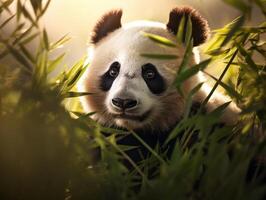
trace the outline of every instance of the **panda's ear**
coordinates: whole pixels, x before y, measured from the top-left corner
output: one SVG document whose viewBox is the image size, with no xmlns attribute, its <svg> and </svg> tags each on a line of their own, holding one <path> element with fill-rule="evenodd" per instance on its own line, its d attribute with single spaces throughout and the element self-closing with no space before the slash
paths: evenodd
<svg viewBox="0 0 266 200">
<path fill-rule="evenodd" d="M 121 27 L 121 23 L 122 11 L 121 9 L 117 10 L 112 10 L 107 13 L 104 15 L 102 17 L 97 23 L 94 28 L 93 31 L 91 39 L 91 41 L 94 45 L 95 44 L 101 40 L 103 38 L 109 34 L 107 33 L 109 33 Z"/>
<path fill-rule="evenodd" d="M 192 30 L 193 46 L 197 46 L 205 42 L 207 39 L 209 35 L 209 27 L 207 21 L 194 9 L 190 7 L 179 7 L 175 8 L 170 12 L 169 19 L 167 26 L 168 30 L 175 34 L 177 34 L 179 25 L 183 16 L 185 17 L 185 26 L 184 30 L 186 30 L 186 26 L 189 15 L 190 16 L 192 24 Z M 183 41 L 185 38 L 186 33 L 182 35 L 184 36 Z"/>
</svg>

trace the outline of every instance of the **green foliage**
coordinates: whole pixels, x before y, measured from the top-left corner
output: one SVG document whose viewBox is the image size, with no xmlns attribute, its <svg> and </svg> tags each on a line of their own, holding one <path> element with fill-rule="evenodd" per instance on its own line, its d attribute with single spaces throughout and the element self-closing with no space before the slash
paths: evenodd
<svg viewBox="0 0 266 200">
<path fill-rule="evenodd" d="M 50 80 L 50 74 L 63 64 L 65 54 L 59 54 L 52 58 L 51 54 L 57 54 L 57 48 L 63 45 L 69 40 L 69 36 L 64 36 L 54 43 L 49 40 L 49 31 L 39 25 L 39 21 L 49 6 L 50 1 L 32 0 L 28 1 L 16 0 L 1 1 L 0 8 L 1 18 L 4 12 L 6 17 L 0 25 L 0 178 L 0 199 L 167 199 L 263 199 L 266 189 L 266 185 L 259 180 L 265 173 L 265 164 L 259 162 L 265 158 L 266 151 L 265 140 L 266 112 L 265 104 L 266 100 L 266 71 L 264 63 L 259 63 L 257 56 L 263 57 L 265 63 L 265 43 L 262 36 L 266 30 L 265 23 L 252 27 L 243 26 L 252 9 L 253 4 L 257 5 L 265 15 L 265 8 L 262 1 L 258 0 L 248 2 L 231 0 L 226 2 L 243 11 L 243 15 L 221 29 L 217 30 L 213 38 L 206 46 L 206 51 L 211 57 L 194 66 L 189 66 L 193 42 L 191 38 L 192 27 L 190 19 L 186 27 L 183 20 L 177 34 L 176 41 L 171 41 L 158 35 L 143 33 L 156 44 L 168 48 L 177 48 L 180 44 L 185 47 L 186 51 L 174 83 L 182 94 L 182 83 L 201 70 L 216 81 L 212 90 L 203 103 L 206 104 L 219 85 L 234 99 L 243 110 L 240 126 L 213 127 L 219 120 L 228 103 L 221 106 L 207 115 L 199 112 L 190 117 L 193 96 L 201 88 L 202 82 L 198 85 L 185 97 L 187 103 L 184 117 L 171 133 L 164 145 L 176 136 L 180 136 L 180 141 L 177 141 L 171 158 L 167 158 L 159 146 L 152 150 L 136 133 L 103 127 L 90 118 L 94 113 L 84 113 L 72 109 L 66 110 L 65 102 L 70 99 L 75 102 L 76 97 L 88 95 L 92 93 L 75 91 L 75 85 L 88 66 L 84 64 L 85 58 L 80 60 L 67 71 L 61 72 L 54 80 Z M 116 141 L 126 134 L 132 134 L 150 153 L 150 157 L 139 163 L 134 163 L 125 151 L 138 147 L 118 145 Z M 225 66 L 221 75 L 217 78 L 203 70 L 213 61 L 224 62 Z M 251 176 L 252 180 L 246 181 L 250 162 L 255 159 L 257 165 L 264 164 L 264 171 Z M 155 59 L 176 59 L 178 55 L 161 55 L 141 52 L 143 56 Z M 228 77 L 239 77 L 225 79 L 230 67 L 237 67 L 239 73 Z M 95 147 L 102 153 L 101 161 L 94 162 Z M 122 163 L 122 158 L 132 164 L 133 170 L 129 171 Z M 3 30 L 12 22 L 16 24 L 6 36 Z M 199 133 L 197 141 L 193 146 L 189 142 L 195 132 Z M 149 180 L 149 169 L 154 169 L 155 178 Z M 32 51 L 32 42 L 38 42 L 38 47 Z M 5 59 L 12 58 L 16 64 L 9 64 Z M 15 14 L 10 7 L 16 3 Z M 183 36 L 186 30 L 185 42 L 181 43 Z M 107 138 L 102 132 L 110 133 Z"/>
</svg>

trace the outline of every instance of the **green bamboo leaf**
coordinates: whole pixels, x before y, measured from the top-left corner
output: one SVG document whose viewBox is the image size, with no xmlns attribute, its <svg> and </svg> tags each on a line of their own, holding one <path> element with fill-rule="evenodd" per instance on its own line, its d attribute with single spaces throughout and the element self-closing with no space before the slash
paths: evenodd
<svg viewBox="0 0 266 200">
<path fill-rule="evenodd" d="M 13 32 L 12 32 L 10 37 L 16 37 L 19 32 L 24 28 L 25 24 L 26 23 L 22 23 L 18 24 Z"/>
<path fill-rule="evenodd" d="M 21 52 L 16 49 L 7 43 L 5 43 L 5 45 L 10 54 L 18 61 L 26 72 L 31 74 L 32 72 L 33 67 L 32 66 L 27 60 L 21 53 Z"/>
<path fill-rule="evenodd" d="M 221 86 L 227 91 L 229 95 L 234 97 L 238 100 L 241 100 L 242 98 L 242 97 L 238 92 L 228 85 L 221 81 L 217 79 L 217 78 L 210 74 L 204 71 L 203 72 L 209 76 L 216 81 L 217 81 L 217 83 Z"/>
<path fill-rule="evenodd" d="M 172 41 L 166 38 L 155 34 L 147 33 L 143 33 L 144 36 L 149 38 L 151 40 L 159 44 L 169 47 L 176 47 L 176 44 Z"/>
<path fill-rule="evenodd" d="M 75 85 L 79 79 L 85 71 L 88 65 L 84 65 L 84 59 L 82 59 L 76 63 L 65 76 L 66 80 L 64 83 L 63 87 L 61 89 L 61 93 L 63 94 L 71 90 Z"/>
<path fill-rule="evenodd" d="M 228 107 L 231 102 L 232 101 L 228 102 L 227 102 L 221 105 L 216 108 L 211 112 L 209 113 L 207 117 L 210 119 L 212 119 L 212 120 L 220 118 L 223 113 L 224 110 Z"/>
<path fill-rule="evenodd" d="M 49 41 L 47 33 L 45 29 L 43 31 L 43 38 L 44 46 L 46 50 L 49 50 Z"/>
<path fill-rule="evenodd" d="M 185 27 L 185 16 L 182 16 L 182 18 L 179 25 L 177 33 L 177 37 L 176 35 L 177 39 L 177 42 L 180 44 L 184 43 L 183 42 Z"/>
<path fill-rule="evenodd" d="M 81 112 L 74 111 L 70 111 L 68 112 L 72 113 L 78 117 L 78 118 L 83 117 L 83 118 L 86 117 L 84 118 L 89 117 L 95 114 L 97 112 L 91 112 L 86 114 Z"/>
<path fill-rule="evenodd" d="M 174 84 L 178 87 L 180 87 L 183 82 L 196 74 L 201 70 L 205 69 L 208 66 L 211 61 L 211 59 L 207 59 L 196 65 L 184 70 L 179 73 L 178 74 L 174 82 Z"/>
<path fill-rule="evenodd" d="M 68 92 L 64 95 L 62 96 L 65 98 L 72 98 L 79 97 L 83 96 L 92 95 L 92 93 L 86 92 Z"/>
<path fill-rule="evenodd" d="M 155 54 L 144 53 L 140 54 L 141 56 L 153 59 L 163 59 L 161 60 L 167 59 L 165 60 L 173 59 L 177 59 L 178 57 L 177 55 L 163 54 Z"/>
<path fill-rule="evenodd" d="M 30 2 L 34 11 L 35 15 L 37 16 L 41 9 L 42 5 L 42 1 L 38 0 L 30 0 Z"/>
<path fill-rule="evenodd" d="M 234 24 L 232 24 L 232 26 L 229 32 L 227 33 L 225 38 L 222 44 L 221 43 L 221 47 L 225 46 L 231 39 L 238 30 L 239 32 L 240 27 L 241 28 L 245 21 L 245 16 L 243 15 L 241 16 L 236 19 Z"/>
<path fill-rule="evenodd" d="M 186 108 L 184 114 L 184 119 L 186 119 L 190 116 L 189 115 L 193 101 L 193 97 L 200 89 L 204 83 L 202 82 L 200 83 L 190 91 L 186 100 Z"/>
<path fill-rule="evenodd" d="M 37 87 L 39 87 L 45 84 L 47 80 L 47 64 L 48 56 L 46 51 L 41 51 L 37 56 L 37 64 L 35 68 L 34 69 L 34 76 L 35 84 L 33 84 Z"/>
<path fill-rule="evenodd" d="M 39 36 L 39 35 L 38 31 L 37 33 L 35 33 L 26 38 L 19 43 L 23 45 L 27 44 L 32 41 L 38 36 Z"/>
<path fill-rule="evenodd" d="M 24 17 L 30 20 L 31 23 L 36 27 L 38 27 L 38 24 L 37 23 L 33 18 L 29 12 L 24 5 L 23 7 L 22 5 L 21 10 L 21 11 Z"/>
<path fill-rule="evenodd" d="M 33 56 L 32 55 L 24 45 L 21 44 L 19 45 L 20 49 L 26 58 L 32 62 L 33 64 L 35 61 L 35 60 Z"/>
<path fill-rule="evenodd" d="M 50 50 L 56 49 L 59 48 L 68 41 L 70 40 L 70 36 L 69 38 L 68 35 L 65 35 L 56 42 L 51 44 L 50 46 Z"/>
<path fill-rule="evenodd" d="M 129 145 L 118 145 L 121 150 L 125 152 L 126 151 L 127 151 L 133 150 L 138 148 L 140 147 L 136 146 L 131 145 L 133 146 Z"/>
<path fill-rule="evenodd" d="M 192 38 L 192 23 L 191 18 L 189 15 L 188 20 L 186 26 L 185 42 L 185 45 L 188 46 Z"/>
<path fill-rule="evenodd" d="M 65 53 L 63 53 L 60 55 L 55 59 L 50 62 L 48 66 L 47 72 L 50 73 L 60 64 L 65 56 Z"/>
<path fill-rule="evenodd" d="M 44 12 L 45 13 L 49 6 L 51 2 L 51 0 L 48 0 L 45 5 L 41 10 L 38 16 L 37 17 L 38 20 L 42 15 L 43 17 Z"/>
<path fill-rule="evenodd" d="M 68 90 L 72 89 L 77 82 L 84 72 L 85 72 L 86 68 L 85 67 L 80 69 L 78 71 L 70 77 L 68 82 L 67 87 Z"/>
<path fill-rule="evenodd" d="M 33 29 L 34 25 L 31 25 L 29 28 L 17 37 L 16 38 L 13 43 L 13 45 L 15 45 L 20 42 L 20 41 L 24 39 L 24 37 L 25 37 L 30 34 Z M 18 32 L 17 30 L 16 32 Z"/>
<path fill-rule="evenodd" d="M 251 67 L 254 71 L 258 71 L 257 65 L 256 64 L 253 60 L 249 52 L 248 52 L 238 43 L 236 43 L 236 45 L 239 51 L 244 58 L 250 68 Z"/>
<path fill-rule="evenodd" d="M 23 7 L 21 3 L 21 0 L 17 0 L 17 7 L 16 5 L 17 9 L 16 8 L 17 12 L 17 15 L 16 13 L 17 21 L 19 21 L 20 20 L 22 12 L 22 7 Z"/>
<path fill-rule="evenodd" d="M 179 67 L 178 72 L 178 73 L 182 72 L 186 67 L 187 69 L 188 64 L 189 64 L 192 53 L 193 45 L 193 39 L 191 39 L 189 44 L 186 48 L 185 54 L 184 54 L 182 62 Z"/>
<path fill-rule="evenodd" d="M 223 78 L 231 65 L 231 64 L 234 60 L 238 52 L 236 49 L 235 51 L 231 57 L 228 63 L 225 67 L 223 71 L 218 80 L 221 81 L 222 81 Z M 215 84 L 208 95 L 203 102 L 201 107 L 200 110 L 201 112 L 204 107 L 209 101 L 211 97 L 219 85 L 219 84 L 217 81 Z"/>
<path fill-rule="evenodd" d="M 9 7 L 13 2 L 15 0 L 7 0 L 3 2 L 1 1 L 2 4 L 0 8 L 0 12 L 1 14 L 2 10 L 6 10 L 8 13 L 12 15 L 12 13 Z"/>
<path fill-rule="evenodd" d="M 165 162 L 158 154 L 158 153 L 153 150 L 144 140 L 133 131 L 132 130 L 130 131 L 133 136 L 146 148 L 147 148 L 148 151 L 154 156 L 162 163 L 166 163 Z"/>
</svg>

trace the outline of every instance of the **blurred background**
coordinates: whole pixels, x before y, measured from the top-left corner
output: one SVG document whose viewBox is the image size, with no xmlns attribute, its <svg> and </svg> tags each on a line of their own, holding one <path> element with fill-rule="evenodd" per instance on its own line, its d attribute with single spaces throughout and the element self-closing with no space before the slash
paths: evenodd
<svg viewBox="0 0 266 200">
<path fill-rule="evenodd" d="M 199 10 L 202 15 L 207 19 L 212 30 L 219 28 L 228 23 L 238 16 L 240 15 L 239 11 L 227 5 L 220 0 L 64 0 L 63 2 L 60 0 L 52 0 L 48 10 L 44 17 L 43 22 L 48 31 L 51 41 L 57 40 L 64 35 L 67 34 L 72 38 L 63 49 L 68 53 L 65 59 L 65 63 L 72 64 L 86 54 L 86 50 L 89 44 L 89 35 L 98 19 L 106 12 L 115 8 L 122 8 L 124 12 L 122 19 L 122 23 L 126 23 L 130 21 L 143 19 L 148 20 L 161 21 L 159 22 L 167 23 L 170 10 L 175 6 L 184 5 L 189 5 Z M 262 22 L 263 18 L 257 7 L 254 7 L 252 13 L 250 24 L 257 24 Z"/>
</svg>

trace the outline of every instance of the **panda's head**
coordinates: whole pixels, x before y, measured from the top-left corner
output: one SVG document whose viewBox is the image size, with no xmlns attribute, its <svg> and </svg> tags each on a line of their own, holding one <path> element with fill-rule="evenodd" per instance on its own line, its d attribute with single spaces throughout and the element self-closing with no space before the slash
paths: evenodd
<svg viewBox="0 0 266 200">
<path fill-rule="evenodd" d="M 175 42 L 179 24 L 184 15 L 187 20 L 189 15 L 192 22 L 192 35 L 195 47 L 201 44 L 207 39 L 209 29 L 206 21 L 200 16 L 196 10 L 186 7 L 172 9 L 170 13 L 169 20 L 167 24 L 149 21 L 136 21 L 121 26 L 122 11 L 118 10 L 112 11 L 104 15 L 96 25 L 91 39 L 93 46 L 90 52 L 90 65 L 79 82 L 78 87 L 80 91 L 87 91 L 94 94 L 83 97 L 82 104 L 86 112 L 97 112 L 93 116 L 94 119 L 107 126 L 114 126 L 131 129 L 150 129 L 164 130 L 174 125 L 184 112 L 184 100 L 173 86 L 173 82 L 184 55 L 185 47 L 180 44 L 177 48 L 164 47 L 156 44 L 143 34 L 144 32 L 159 35 Z M 142 56 L 143 53 L 156 54 L 168 54 L 177 55 L 178 59 L 153 59 Z M 184 86 L 185 90 L 191 88 L 194 81 L 186 81 Z M 194 56 L 191 60 L 191 64 L 195 63 Z"/>
</svg>

